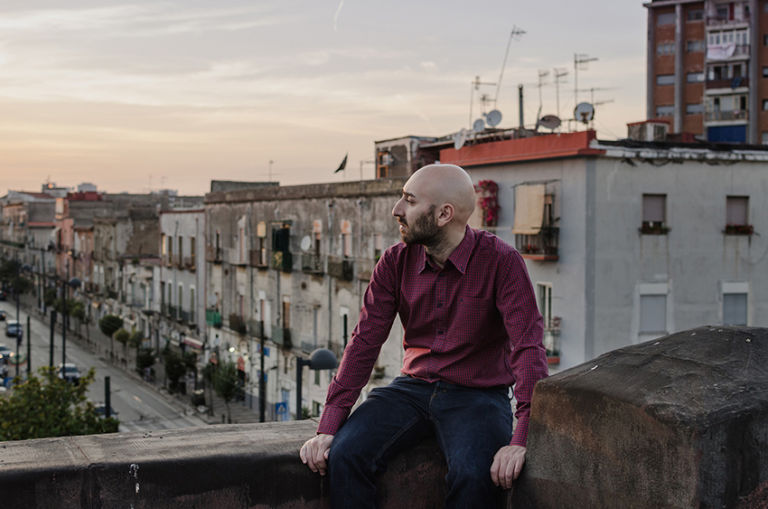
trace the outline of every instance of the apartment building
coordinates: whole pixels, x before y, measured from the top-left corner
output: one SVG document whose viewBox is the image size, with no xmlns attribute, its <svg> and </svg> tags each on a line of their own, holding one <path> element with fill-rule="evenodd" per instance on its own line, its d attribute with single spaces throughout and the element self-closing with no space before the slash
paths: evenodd
<svg viewBox="0 0 768 509">
<path fill-rule="evenodd" d="M 644 4 L 647 9 L 647 118 L 668 120 L 674 133 L 690 133 L 711 142 L 733 142 L 755 144 L 768 144 L 768 2 L 764 0 L 731 1 L 725 0 L 655 0 Z"/>
</svg>

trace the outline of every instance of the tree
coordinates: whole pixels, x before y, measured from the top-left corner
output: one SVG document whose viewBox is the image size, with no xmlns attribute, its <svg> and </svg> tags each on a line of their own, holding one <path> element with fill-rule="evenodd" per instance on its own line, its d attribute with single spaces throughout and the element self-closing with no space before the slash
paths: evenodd
<svg viewBox="0 0 768 509">
<path fill-rule="evenodd" d="M 6 285 L 12 287 L 14 292 L 18 294 L 26 293 L 32 290 L 34 286 L 30 280 L 21 275 L 21 262 L 14 260 L 7 260 L 0 263 L 0 280 Z"/>
<path fill-rule="evenodd" d="M 90 369 L 77 385 L 69 383 L 57 376 L 55 369 L 44 367 L 38 370 L 38 375 L 31 375 L 27 381 L 22 382 L 17 378 L 15 387 L 8 397 L 0 398 L 0 440 L 24 440 L 28 439 L 118 432 L 119 421 L 113 417 L 103 418 L 96 413 L 93 403 L 87 400 L 86 393 L 95 376 L 94 370 Z"/>
<path fill-rule="evenodd" d="M 228 422 L 231 423 L 231 413 L 229 403 L 237 393 L 238 385 L 238 378 L 235 364 L 232 362 L 221 362 L 213 375 L 214 388 L 217 394 L 224 400 L 226 408 Z"/>
<path fill-rule="evenodd" d="M 136 368 L 139 374 L 144 375 L 144 369 L 153 367 L 155 360 L 154 351 L 150 348 L 139 348 L 136 359 Z"/>
<path fill-rule="evenodd" d="M 178 354 L 172 350 L 166 348 L 163 354 L 163 358 L 165 366 L 165 372 L 169 382 L 169 391 L 173 393 L 181 390 L 182 386 L 179 381 L 182 376 L 186 374 L 187 366 L 183 358 Z"/>
<path fill-rule="evenodd" d="M 110 337 L 119 329 L 123 326 L 123 320 L 119 316 L 113 315 L 104 315 L 99 322 L 99 328 L 106 336 Z"/>
<path fill-rule="evenodd" d="M 125 345 L 128 341 L 130 339 L 131 335 L 126 329 L 121 328 L 115 332 L 113 336 L 115 340 L 119 341 L 121 344 Z"/>
</svg>

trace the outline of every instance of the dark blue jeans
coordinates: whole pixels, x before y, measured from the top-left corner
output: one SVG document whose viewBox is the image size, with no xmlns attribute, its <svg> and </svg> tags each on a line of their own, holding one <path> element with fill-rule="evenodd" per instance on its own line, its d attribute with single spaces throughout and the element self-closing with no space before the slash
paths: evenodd
<svg viewBox="0 0 768 509">
<path fill-rule="evenodd" d="M 474 389 L 443 382 L 430 383 L 401 375 L 386 387 L 374 389 L 366 400 L 353 412 L 333 440 L 329 458 L 329 475 L 331 504 L 333 508 L 351 508 L 358 509 L 376 506 L 376 475 L 385 470 L 387 461 L 397 453 L 414 445 L 433 432 L 448 465 L 446 507 L 459 508 L 486 508 L 499 507 L 503 500 L 503 491 L 491 481 L 490 468 L 495 454 L 501 447 L 509 444 L 512 432 L 512 414 L 507 388 Z"/>
</svg>

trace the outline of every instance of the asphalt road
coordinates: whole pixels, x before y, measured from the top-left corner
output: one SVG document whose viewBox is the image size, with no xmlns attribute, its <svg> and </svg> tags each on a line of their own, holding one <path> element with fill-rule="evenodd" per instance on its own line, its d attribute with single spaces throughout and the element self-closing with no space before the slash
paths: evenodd
<svg viewBox="0 0 768 509">
<path fill-rule="evenodd" d="M 95 381 L 88 389 L 88 398 L 95 402 L 105 401 L 104 382 L 106 376 L 110 376 L 111 392 L 111 406 L 118 413 L 117 417 L 120 421 L 120 431 L 146 431 L 166 429 L 174 429 L 207 425 L 205 422 L 172 398 L 157 391 L 151 386 L 113 366 L 106 359 L 98 357 L 79 346 L 75 341 L 71 341 L 68 336 L 66 348 L 67 362 L 76 364 L 83 374 L 92 366 L 95 370 Z M 31 354 L 33 371 L 49 364 L 49 348 L 50 328 L 32 312 L 31 317 Z M 54 341 L 54 366 L 62 362 L 61 336 L 57 331 Z M 30 335 L 26 328 L 27 313 L 22 309 L 20 315 L 20 320 L 24 326 L 24 340 L 19 351 L 25 353 Z M 15 350 L 15 338 L 5 337 L 5 322 L 0 321 L 0 342 Z M 7 301 L 0 301 L 0 308 L 8 312 L 8 319 L 16 319 L 15 305 Z M 19 373 L 25 376 L 27 367 L 26 363 L 19 366 Z M 8 366 L 10 377 L 15 375 L 15 366 Z"/>
</svg>

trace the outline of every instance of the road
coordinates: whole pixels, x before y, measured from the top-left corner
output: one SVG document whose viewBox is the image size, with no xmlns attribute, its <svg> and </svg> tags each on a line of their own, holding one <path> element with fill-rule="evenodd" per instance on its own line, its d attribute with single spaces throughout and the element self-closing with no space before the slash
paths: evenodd
<svg viewBox="0 0 768 509">
<path fill-rule="evenodd" d="M 204 421 L 193 414 L 187 415 L 183 405 L 157 391 L 153 387 L 112 365 L 105 359 L 97 356 L 82 348 L 68 336 L 65 361 L 75 363 L 83 374 L 92 366 L 95 370 L 95 380 L 88 390 L 88 398 L 95 402 L 104 402 L 104 381 L 106 376 L 110 376 L 111 392 L 111 406 L 118 413 L 117 417 L 120 421 L 120 431 L 148 431 L 166 429 L 174 429 L 207 425 Z M 26 353 L 26 342 L 31 338 L 32 371 L 49 364 L 50 327 L 38 318 L 35 311 L 31 315 L 31 337 L 26 328 L 27 313 L 22 309 L 20 319 L 25 328 L 24 337 L 20 350 Z M 62 362 L 61 336 L 57 331 L 54 341 L 54 366 Z M 5 337 L 5 322 L 0 322 L 0 342 L 15 350 L 15 338 Z M 16 319 L 16 310 L 12 302 L 0 301 L 0 308 L 8 312 L 8 319 Z M 19 374 L 26 375 L 26 363 L 19 366 Z M 15 374 L 15 366 L 8 366 L 10 377 Z"/>
</svg>

